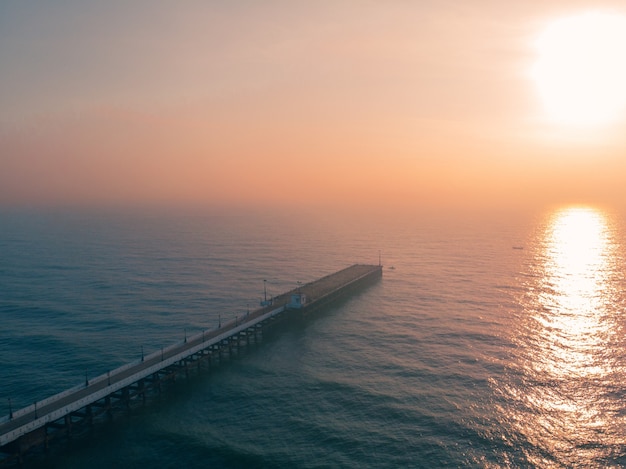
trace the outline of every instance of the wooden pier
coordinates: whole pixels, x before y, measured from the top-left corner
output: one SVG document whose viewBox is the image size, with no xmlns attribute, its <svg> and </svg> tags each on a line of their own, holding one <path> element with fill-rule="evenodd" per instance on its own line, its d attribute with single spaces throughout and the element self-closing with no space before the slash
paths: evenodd
<svg viewBox="0 0 626 469">
<path fill-rule="evenodd" d="M 25 453 L 36 447 L 47 449 L 53 440 L 71 437 L 75 427 L 82 428 L 91 426 L 98 417 L 111 417 L 114 410 L 130 408 L 132 402 L 144 402 L 147 393 L 160 392 L 163 384 L 191 371 L 207 368 L 238 353 L 240 348 L 257 343 L 270 328 L 285 320 L 306 316 L 320 308 L 376 281 L 382 276 L 382 267 L 378 265 L 364 265 L 356 264 L 285 293 L 274 298 L 262 307 L 215 329 L 197 334 L 179 343 L 144 356 L 139 360 L 92 379 L 86 379 L 82 384 L 0 418 L 0 454 L 0 465 L 13 462 L 21 463 Z"/>
</svg>

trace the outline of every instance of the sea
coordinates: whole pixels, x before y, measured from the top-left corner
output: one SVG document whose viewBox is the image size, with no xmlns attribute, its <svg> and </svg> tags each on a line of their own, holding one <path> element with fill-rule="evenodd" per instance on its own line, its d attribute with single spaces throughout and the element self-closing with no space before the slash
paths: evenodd
<svg viewBox="0 0 626 469">
<path fill-rule="evenodd" d="M 442 467 L 517 468 L 626 467 L 626 229 L 623 214 L 606 208 L 563 206 L 521 213 L 415 212 L 380 214 L 290 211 L 134 209 L 0 209 L 0 417 L 169 345 L 257 308 L 264 294 L 276 295 L 356 263 L 383 264 L 383 279 L 302 322 L 291 324 L 240 356 L 212 370 L 176 382 L 166 393 L 65 447 L 27 460 L 27 468 L 425 468 Z"/>
</svg>

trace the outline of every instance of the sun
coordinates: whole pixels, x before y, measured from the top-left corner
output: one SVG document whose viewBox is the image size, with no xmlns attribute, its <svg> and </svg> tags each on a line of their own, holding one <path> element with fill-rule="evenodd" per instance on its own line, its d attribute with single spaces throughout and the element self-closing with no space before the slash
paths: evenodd
<svg viewBox="0 0 626 469">
<path fill-rule="evenodd" d="M 560 19 L 552 23 L 545 29 L 536 42 L 538 56 L 532 71 L 532 75 L 550 118 L 557 123 L 581 126 L 593 126 L 611 123 L 625 114 L 626 104 L 626 17 L 617 14 L 600 12 L 589 12 Z"/>
</svg>

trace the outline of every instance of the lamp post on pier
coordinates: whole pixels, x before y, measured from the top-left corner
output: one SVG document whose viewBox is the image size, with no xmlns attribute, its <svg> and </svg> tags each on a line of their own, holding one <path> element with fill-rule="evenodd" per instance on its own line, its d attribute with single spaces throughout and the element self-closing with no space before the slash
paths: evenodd
<svg viewBox="0 0 626 469">
<path fill-rule="evenodd" d="M 12 419 L 13 419 L 13 415 L 12 406 L 11 398 L 8 398 L 9 406 L 9 418 Z"/>
<path fill-rule="evenodd" d="M 144 349 L 142 344 L 141 349 L 141 361 L 144 362 Z"/>
</svg>

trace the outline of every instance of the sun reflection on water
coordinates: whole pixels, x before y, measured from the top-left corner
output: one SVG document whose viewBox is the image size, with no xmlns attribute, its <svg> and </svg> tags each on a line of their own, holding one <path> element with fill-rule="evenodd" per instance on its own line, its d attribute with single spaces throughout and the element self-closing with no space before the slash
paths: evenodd
<svg viewBox="0 0 626 469">
<path fill-rule="evenodd" d="M 606 312 L 603 306 L 605 298 L 610 295 L 607 274 L 610 270 L 611 248 L 607 223 L 601 212 L 585 208 L 571 208 L 555 214 L 546 233 L 543 270 L 544 292 L 540 296 L 540 304 L 551 313 L 537 316 L 544 328 L 544 336 L 552 343 L 541 360 L 555 375 L 584 376 L 609 373 L 606 362 L 597 360 L 597 354 L 602 352 L 604 343 L 612 328 L 611 322 L 605 318 Z"/>
<path fill-rule="evenodd" d="M 622 382 L 624 378 L 622 337 L 618 337 L 621 320 L 617 248 L 609 217 L 602 212 L 591 208 L 566 208 L 553 214 L 535 242 L 536 252 L 530 261 L 530 274 L 525 286 L 519 327 L 513 340 L 518 346 L 516 380 L 506 389 L 514 406 L 507 417 L 525 442 L 526 456 L 529 462 L 540 467 L 601 466 L 619 466 L 623 462 L 626 440 L 626 421 L 620 400 L 614 394 L 622 394 Z"/>
</svg>

